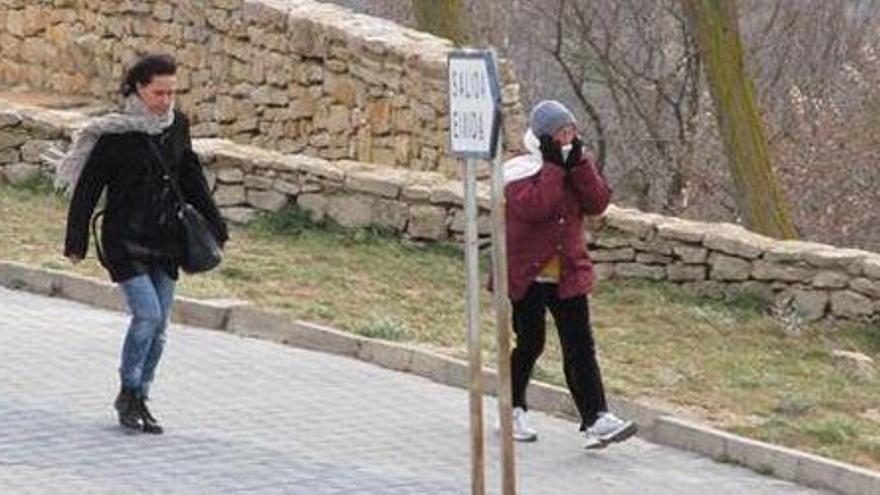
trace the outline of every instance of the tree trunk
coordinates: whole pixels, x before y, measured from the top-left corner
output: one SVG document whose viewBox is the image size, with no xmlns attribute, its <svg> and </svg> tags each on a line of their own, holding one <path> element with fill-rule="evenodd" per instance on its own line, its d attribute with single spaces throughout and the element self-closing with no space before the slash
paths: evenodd
<svg viewBox="0 0 880 495">
<path fill-rule="evenodd" d="M 730 171 L 734 181 L 737 205 L 745 223 L 753 231 L 776 238 L 797 238 L 797 233 L 788 215 L 785 199 L 776 181 L 770 162 L 767 140 L 754 93 L 753 85 L 744 67 L 743 50 L 738 25 L 736 0 L 682 0 L 684 5 L 693 35 L 700 50 L 726 151 Z"/>
<path fill-rule="evenodd" d="M 416 20 L 420 29 L 451 40 L 459 47 L 467 43 L 467 33 L 463 6 L 461 0 L 412 0 Z"/>
</svg>

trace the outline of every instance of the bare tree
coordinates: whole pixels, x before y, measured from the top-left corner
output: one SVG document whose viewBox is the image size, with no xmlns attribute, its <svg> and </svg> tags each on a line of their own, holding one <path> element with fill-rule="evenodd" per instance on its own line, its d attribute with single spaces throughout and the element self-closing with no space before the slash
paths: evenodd
<svg viewBox="0 0 880 495">
<path fill-rule="evenodd" d="M 687 190 L 694 153 L 694 139 L 701 100 L 700 87 L 701 74 L 700 63 L 678 2 L 670 0 L 646 3 L 634 0 L 606 1 L 558 0 L 555 12 L 535 10 L 551 17 L 553 35 L 544 47 L 560 67 L 576 98 L 589 119 L 595 134 L 600 161 L 604 162 L 613 157 L 627 164 L 627 176 L 641 178 L 635 181 L 643 188 L 642 194 L 648 195 L 652 183 L 664 184 L 659 200 L 648 206 L 675 212 L 687 204 Z"/>
<path fill-rule="evenodd" d="M 716 114 L 727 152 L 728 165 L 735 184 L 737 204 L 747 226 L 759 233 L 779 238 L 796 238 L 797 234 L 789 217 L 785 198 L 779 189 L 771 164 L 763 123 L 760 116 L 751 80 L 744 68 L 742 43 L 740 36 L 736 0 L 682 0 L 695 38 L 705 65 Z"/>
<path fill-rule="evenodd" d="M 733 177 L 723 163 L 725 150 L 701 63 L 685 28 L 681 0 L 460 0 L 467 19 L 471 44 L 492 45 L 515 63 L 526 108 L 541 98 L 558 98 L 576 110 L 597 149 L 604 143 L 605 171 L 615 190 L 615 202 L 709 221 L 733 221 L 741 217 Z M 880 250 L 880 217 L 873 213 L 880 202 L 880 102 L 880 63 L 877 50 L 880 45 L 880 0 L 739 0 L 745 66 L 752 74 L 776 174 L 782 189 L 791 198 L 798 198 L 791 213 L 801 235 L 813 240 Z M 417 28 L 410 0 L 330 0 L 371 14 L 385 16 Z M 556 47 L 571 72 L 568 76 L 552 54 Z M 582 100 L 593 106 L 593 117 Z"/>
</svg>

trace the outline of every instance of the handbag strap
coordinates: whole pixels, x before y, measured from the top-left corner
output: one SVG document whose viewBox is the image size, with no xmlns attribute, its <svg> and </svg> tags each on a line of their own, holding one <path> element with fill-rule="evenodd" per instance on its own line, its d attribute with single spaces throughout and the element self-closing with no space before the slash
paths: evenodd
<svg viewBox="0 0 880 495">
<path fill-rule="evenodd" d="M 110 207 L 109 202 L 109 188 L 105 196 L 105 206 L 93 215 L 90 223 L 91 225 L 91 232 L 95 246 L 98 259 L 102 264 L 106 266 L 106 262 L 102 245 L 98 233 L 98 220 L 101 219 L 101 224 L 103 228 L 103 220 L 108 210 L 115 210 L 122 203 L 132 190 L 133 185 L 129 184 L 129 185 L 120 196 L 113 208 Z"/>
<path fill-rule="evenodd" d="M 154 157 L 159 164 L 162 172 L 162 180 L 169 181 L 174 192 L 181 206 L 187 204 L 177 181 L 172 179 L 170 168 L 162 152 L 150 136 L 145 134 L 144 139 Z"/>
<path fill-rule="evenodd" d="M 91 220 L 91 230 L 96 251 L 98 258 L 102 265 L 106 265 L 106 260 L 104 256 L 103 248 L 101 242 L 97 233 L 97 223 L 99 218 L 103 218 L 105 214 L 107 209 L 103 207 L 99 212 L 95 213 Z M 102 227 L 103 225 L 103 219 L 102 221 Z"/>
</svg>

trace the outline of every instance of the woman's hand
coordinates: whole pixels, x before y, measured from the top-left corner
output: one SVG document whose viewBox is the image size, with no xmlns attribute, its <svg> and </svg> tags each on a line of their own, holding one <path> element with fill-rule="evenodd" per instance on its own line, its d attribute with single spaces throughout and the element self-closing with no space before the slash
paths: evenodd
<svg viewBox="0 0 880 495">
<path fill-rule="evenodd" d="M 545 161 L 566 169 L 566 163 L 563 157 L 561 148 L 557 142 L 549 135 L 544 135 L 540 137 L 540 150 Z"/>
<path fill-rule="evenodd" d="M 579 165 L 583 158 L 583 149 L 584 145 L 580 138 L 576 136 L 571 143 L 572 148 L 570 152 L 566 161 L 565 168 L 570 170 Z"/>
</svg>

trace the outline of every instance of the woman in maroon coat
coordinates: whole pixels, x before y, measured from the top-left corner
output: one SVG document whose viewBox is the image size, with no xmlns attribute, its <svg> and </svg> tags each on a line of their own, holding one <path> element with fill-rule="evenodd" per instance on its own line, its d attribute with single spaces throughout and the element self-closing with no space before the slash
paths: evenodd
<svg viewBox="0 0 880 495">
<path fill-rule="evenodd" d="M 586 250 L 582 216 L 601 214 L 609 204 L 610 190 L 594 164 L 583 152 L 583 146 L 577 134 L 576 121 L 569 110 L 558 101 L 541 101 L 532 111 L 524 143 L 529 153 L 505 162 L 505 182 L 509 276 L 509 293 L 513 308 L 513 325 L 517 343 L 512 353 L 512 388 L 514 412 L 514 439 L 522 441 L 537 440 L 537 433 L 528 423 L 525 392 L 534 365 L 543 350 L 545 341 L 545 314 L 549 309 L 557 327 L 562 348 L 565 375 L 568 387 L 582 419 L 581 428 L 589 442 L 588 447 L 599 447 L 628 438 L 636 432 L 636 425 L 608 412 L 589 316 L 588 296 L 593 282 L 592 262 Z"/>
</svg>

